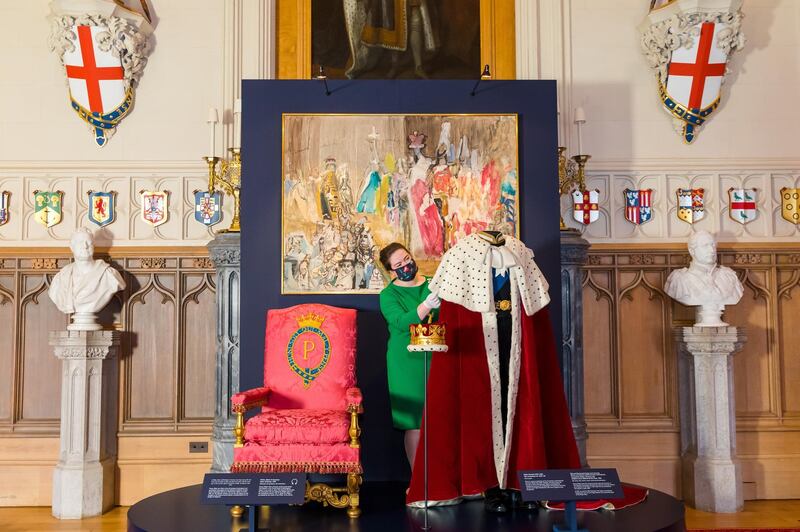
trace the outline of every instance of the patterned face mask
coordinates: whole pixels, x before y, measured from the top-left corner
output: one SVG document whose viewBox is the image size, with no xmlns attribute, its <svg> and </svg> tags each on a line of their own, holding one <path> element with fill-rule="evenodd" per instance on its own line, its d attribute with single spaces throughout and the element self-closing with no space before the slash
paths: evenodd
<svg viewBox="0 0 800 532">
<path fill-rule="evenodd" d="M 408 263 L 398 268 L 394 269 L 394 271 L 397 276 L 398 280 L 406 282 L 414 279 L 418 271 L 417 263 L 412 259 Z"/>
</svg>

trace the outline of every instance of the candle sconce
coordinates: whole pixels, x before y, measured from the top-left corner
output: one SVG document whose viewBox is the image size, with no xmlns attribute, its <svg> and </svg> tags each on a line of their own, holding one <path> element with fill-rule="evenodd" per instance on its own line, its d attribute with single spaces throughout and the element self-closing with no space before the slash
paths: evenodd
<svg viewBox="0 0 800 532">
<path fill-rule="evenodd" d="M 233 218 L 230 227 L 222 232 L 227 232 L 236 233 L 240 232 L 240 201 L 241 179 L 241 148 L 230 148 L 231 160 L 222 160 L 219 157 L 210 156 L 204 157 L 208 165 L 209 176 L 208 181 L 208 190 L 210 194 L 214 192 L 217 185 L 227 195 L 232 196 L 234 201 L 234 209 Z M 221 172 L 217 173 L 217 163 L 221 160 L 220 171 Z"/>
<path fill-rule="evenodd" d="M 566 153 L 567 149 L 564 145 L 557 148 L 558 158 L 559 188 L 559 198 L 564 195 L 571 196 L 573 191 L 577 190 L 581 192 L 583 196 L 586 192 L 585 166 L 591 157 L 590 155 L 580 154 L 567 158 Z M 583 152 L 582 139 L 582 127 L 586 122 L 585 112 L 580 107 L 575 109 L 575 122 L 577 129 L 578 151 Z M 560 230 L 567 230 L 568 228 L 564 222 L 563 216 L 560 216 Z M 590 223 L 588 220 L 583 223 Z M 594 209 L 598 207 L 595 204 Z"/>
</svg>

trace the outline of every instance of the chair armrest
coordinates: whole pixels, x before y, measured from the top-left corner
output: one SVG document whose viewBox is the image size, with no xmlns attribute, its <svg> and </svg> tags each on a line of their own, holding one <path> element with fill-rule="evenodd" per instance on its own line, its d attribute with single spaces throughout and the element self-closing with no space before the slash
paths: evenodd
<svg viewBox="0 0 800 532">
<path fill-rule="evenodd" d="M 260 387 L 241 392 L 233 395 L 231 399 L 232 411 L 238 413 L 242 413 L 251 408 L 261 406 L 267 403 L 271 390 L 266 387 Z"/>
<path fill-rule="evenodd" d="M 348 412 L 354 410 L 358 413 L 362 413 L 363 411 L 362 403 L 363 399 L 362 394 L 360 388 L 356 387 L 351 387 L 346 390 L 346 396 Z"/>
</svg>

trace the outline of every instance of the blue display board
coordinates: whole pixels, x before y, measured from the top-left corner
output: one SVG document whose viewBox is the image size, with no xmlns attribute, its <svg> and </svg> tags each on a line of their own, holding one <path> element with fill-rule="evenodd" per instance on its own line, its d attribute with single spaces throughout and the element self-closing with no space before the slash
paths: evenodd
<svg viewBox="0 0 800 532">
<path fill-rule="evenodd" d="M 401 432 L 392 428 L 386 376 L 386 325 L 380 313 L 377 295 L 281 295 L 281 151 L 282 113 L 445 114 L 518 113 L 520 188 L 520 237 L 536 253 L 536 260 L 550 284 L 550 312 L 558 346 L 561 338 L 560 243 L 557 164 L 556 81 L 483 81 L 472 96 L 473 81 L 393 80 L 328 81 L 332 93 L 327 96 L 322 82 L 310 80 L 245 80 L 243 84 L 242 159 L 243 163 L 242 224 L 241 333 L 241 390 L 263 385 L 263 357 L 266 310 L 313 302 L 358 309 L 358 383 L 364 394 L 365 413 L 362 417 L 362 459 L 368 480 L 401 480 L 409 477 Z"/>
</svg>

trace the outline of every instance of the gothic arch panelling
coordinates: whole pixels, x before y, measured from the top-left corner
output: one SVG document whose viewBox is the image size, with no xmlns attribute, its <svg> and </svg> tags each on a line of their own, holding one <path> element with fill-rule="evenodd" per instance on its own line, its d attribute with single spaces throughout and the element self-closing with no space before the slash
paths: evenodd
<svg viewBox="0 0 800 532">
<path fill-rule="evenodd" d="M 215 348 L 214 327 L 215 300 L 212 265 L 205 248 L 186 248 L 175 250 L 163 248 L 117 248 L 97 254 L 122 272 L 128 288 L 116 295 L 101 315 L 101 320 L 124 332 L 120 355 L 119 398 L 121 407 L 120 430 L 138 433 L 159 433 L 181 431 L 208 432 L 213 414 L 212 408 Z M 0 432 L 57 434 L 60 410 L 60 364 L 48 343 L 48 331 L 65 329 L 67 318 L 55 308 L 46 293 L 49 280 L 58 269 L 69 263 L 70 253 L 64 249 L 2 248 L 0 252 L 0 333 L 6 340 L 0 344 L 0 364 L 9 371 L 0 372 Z M 153 404 L 136 403 L 145 399 Z"/>
</svg>

